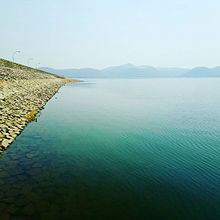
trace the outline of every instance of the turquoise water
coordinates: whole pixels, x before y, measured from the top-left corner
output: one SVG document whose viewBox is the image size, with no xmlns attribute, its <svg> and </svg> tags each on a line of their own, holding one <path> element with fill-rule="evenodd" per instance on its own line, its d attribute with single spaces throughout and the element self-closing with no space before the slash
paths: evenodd
<svg viewBox="0 0 220 220">
<path fill-rule="evenodd" d="M 48 103 L 38 118 L 36 123 L 32 121 L 6 152 L 0 156 L 0 219 L 132 219 L 220 219 L 220 79 L 170 79 L 116 80 L 97 80 L 64 86 Z"/>
</svg>

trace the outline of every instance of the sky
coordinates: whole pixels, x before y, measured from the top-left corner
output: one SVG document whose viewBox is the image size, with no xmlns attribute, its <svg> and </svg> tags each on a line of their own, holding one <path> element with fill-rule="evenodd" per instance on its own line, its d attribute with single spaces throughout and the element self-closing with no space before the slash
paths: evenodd
<svg viewBox="0 0 220 220">
<path fill-rule="evenodd" d="M 157 67 L 185 67 L 190 68 L 198 66 L 203 66 L 212 67 L 220 65 L 220 0 L 215 0 L 99 0 L 0 0 L 0 57 L 11 60 L 13 52 L 17 50 L 22 52 L 15 55 L 15 61 L 19 63 L 27 64 L 29 58 L 34 58 L 29 62 L 33 66 L 40 62 L 40 66 L 47 66 L 57 68 L 79 68 L 84 67 L 103 68 L 109 66 L 130 63 L 137 65 L 149 65 Z"/>
</svg>

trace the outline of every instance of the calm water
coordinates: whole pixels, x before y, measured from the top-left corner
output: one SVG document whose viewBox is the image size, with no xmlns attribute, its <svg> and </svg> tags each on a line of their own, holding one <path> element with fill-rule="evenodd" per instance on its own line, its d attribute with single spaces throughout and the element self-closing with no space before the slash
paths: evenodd
<svg viewBox="0 0 220 220">
<path fill-rule="evenodd" d="M 36 122 L 31 123 L 4 154 L 0 158 L 0 219 L 102 219 L 204 219 L 220 219 L 220 79 L 164 79 L 126 80 L 98 80 L 65 86 L 59 92 L 47 105 Z"/>
</svg>

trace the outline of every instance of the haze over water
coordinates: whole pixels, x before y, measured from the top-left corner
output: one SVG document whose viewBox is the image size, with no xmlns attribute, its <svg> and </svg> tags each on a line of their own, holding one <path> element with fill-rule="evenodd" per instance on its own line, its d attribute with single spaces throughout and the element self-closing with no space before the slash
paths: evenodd
<svg viewBox="0 0 220 220">
<path fill-rule="evenodd" d="M 93 219 L 104 219 L 108 218 L 125 219 L 220 219 L 220 103 L 219 99 L 220 89 L 220 79 L 158 79 L 134 80 L 130 79 L 98 80 L 93 80 L 65 86 L 59 92 L 47 105 L 36 122 L 31 123 L 4 154 L 0 158 L 0 212 L 9 207 L 13 207 L 9 213 L 13 217 L 25 217 L 29 219 Z"/>
</svg>

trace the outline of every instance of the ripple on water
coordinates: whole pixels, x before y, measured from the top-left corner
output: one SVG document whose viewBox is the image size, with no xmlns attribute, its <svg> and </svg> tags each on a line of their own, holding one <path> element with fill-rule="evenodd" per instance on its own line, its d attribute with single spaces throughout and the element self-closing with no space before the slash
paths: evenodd
<svg viewBox="0 0 220 220">
<path fill-rule="evenodd" d="M 94 84 L 72 86 L 64 87 L 57 96 L 48 103 L 37 123 L 31 123 L 4 154 L 0 156 L 0 219 L 110 219 L 220 219 L 219 203 L 220 199 L 220 134 L 219 91 L 219 82 L 213 81 L 208 81 L 206 87 L 206 94 L 204 94 L 204 81 L 169 81 L 165 80 L 123 81 L 99 81 Z M 190 91 L 195 90 L 207 98 L 193 97 Z"/>
</svg>

